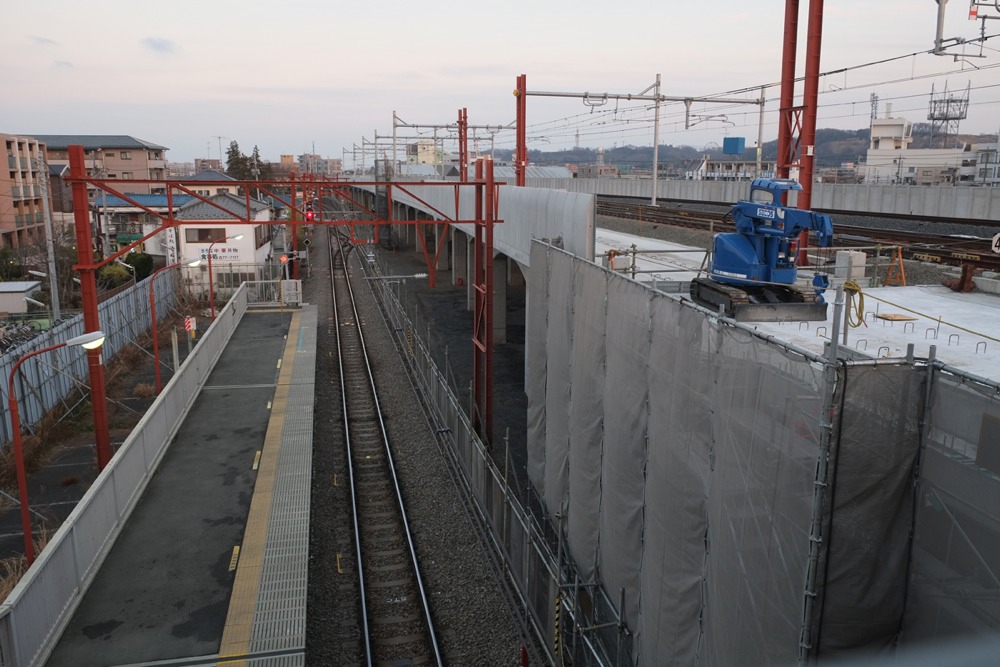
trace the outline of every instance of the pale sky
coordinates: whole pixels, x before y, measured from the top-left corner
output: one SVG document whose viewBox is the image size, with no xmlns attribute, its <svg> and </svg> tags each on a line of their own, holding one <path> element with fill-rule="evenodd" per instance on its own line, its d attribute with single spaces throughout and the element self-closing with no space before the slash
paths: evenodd
<svg viewBox="0 0 1000 667">
<path fill-rule="evenodd" d="M 783 0 L 696 2 L 551 1 L 486 3 L 382 0 L 378 2 L 183 0 L 156 4 L 131 0 L 36 0 L 30 3 L 7 0 L 1 5 L 0 132 L 23 134 L 125 134 L 166 146 L 170 162 L 216 157 L 235 139 L 246 154 L 257 144 L 264 159 L 307 152 L 353 161 L 353 147 L 392 136 L 394 111 L 410 125 L 444 125 L 456 122 L 459 108 L 467 108 L 470 125 L 514 125 L 516 76 L 526 74 L 529 91 L 639 94 L 662 75 L 662 95 L 700 98 L 779 82 L 784 8 Z M 1000 36 L 987 41 L 981 58 L 956 59 L 925 54 L 822 77 L 818 127 L 868 128 L 872 92 L 879 96 L 879 115 L 890 102 L 894 115 L 925 123 L 932 86 L 961 94 L 971 85 L 968 119 L 961 123 L 961 132 L 995 134 L 1000 126 Z M 820 70 L 829 72 L 932 49 L 935 35 L 937 5 L 931 0 L 826 0 Z M 590 108 L 581 100 L 528 96 L 529 148 L 546 151 L 572 147 L 578 141 L 585 146 L 653 145 L 652 109 L 633 101 Z M 744 136 L 752 146 L 758 135 L 758 107 L 693 104 L 690 129 L 684 129 L 682 104 L 662 106 L 660 143 L 710 148 L 728 136 Z M 968 21 L 969 0 L 952 0 L 947 6 L 944 37 L 978 38 L 982 22 Z M 764 141 L 776 138 L 778 86 L 767 88 Z M 800 0 L 799 74 L 804 71 L 808 0 Z M 513 129 L 495 134 L 496 148 L 513 148 Z M 398 135 L 432 137 L 434 130 L 398 127 Z M 1000 33 L 1000 21 L 986 21 L 987 34 Z M 965 45 L 965 56 L 979 55 L 979 45 Z M 757 98 L 757 91 L 726 96 Z"/>
</svg>

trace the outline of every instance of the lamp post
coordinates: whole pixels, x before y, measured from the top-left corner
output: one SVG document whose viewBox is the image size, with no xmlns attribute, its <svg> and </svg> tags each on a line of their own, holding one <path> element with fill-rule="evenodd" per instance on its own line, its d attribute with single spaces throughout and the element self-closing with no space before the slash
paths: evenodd
<svg viewBox="0 0 1000 667">
<path fill-rule="evenodd" d="M 242 233 L 236 235 L 228 236 L 222 239 L 219 239 L 210 243 L 207 254 L 208 266 L 209 297 L 211 316 L 214 321 L 215 317 L 214 288 L 212 269 L 212 248 L 216 243 L 231 240 L 238 240 L 242 239 L 244 235 Z"/>
<path fill-rule="evenodd" d="M 15 377 L 18 369 L 29 358 L 67 346 L 81 346 L 88 350 L 98 349 L 104 344 L 105 334 L 98 330 L 75 337 L 64 342 L 34 351 L 23 356 L 15 363 L 10 372 L 8 382 L 8 394 L 14 453 L 21 511 L 21 517 L 25 548 L 25 554 L 29 567 L 33 562 L 35 557 L 31 528 L 27 489 L 27 484 L 18 411 L 18 403 L 15 393 Z"/>
<path fill-rule="evenodd" d="M 131 274 L 133 279 L 133 283 L 137 282 L 136 281 L 136 272 L 135 267 L 119 258 L 115 258 L 115 263 L 122 266 Z"/>
<path fill-rule="evenodd" d="M 49 319 L 48 328 L 51 329 L 53 324 L 52 314 L 49 305 L 39 301 L 30 297 L 25 296 L 24 299 L 26 303 L 40 307 L 45 309 Z"/>
<path fill-rule="evenodd" d="M 198 258 L 185 260 L 165 266 L 152 273 L 149 280 L 149 295 L 152 331 L 152 337 L 157 395 L 162 391 L 162 383 L 158 350 L 158 325 L 155 307 L 154 288 L 156 276 L 161 272 L 184 265 L 191 267 L 195 267 L 199 265 L 201 260 Z"/>
<path fill-rule="evenodd" d="M 58 301 L 59 297 L 57 285 L 57 281 L 50 281 L 49 288 L 50 303 L 47 309 L 50 315 L 50 329 L 52 323 L 56 320 L 61 319 L 60 305 Z M 43 272 L 29 269 L 28 273 L 33 276 L 42 279 L 48 280 L 50 274 Z"/>
</svg>

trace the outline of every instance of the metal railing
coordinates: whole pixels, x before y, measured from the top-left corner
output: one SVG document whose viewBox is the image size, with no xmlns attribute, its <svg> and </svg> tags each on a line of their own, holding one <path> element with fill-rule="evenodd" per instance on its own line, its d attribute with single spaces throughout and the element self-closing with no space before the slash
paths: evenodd
<svg viewBox="0 0 1000 667">
<path fill-rule="evenodd" d="M 171 441 L 246 310 L 248 290 L 245 285 L 224 308 L 142 419 L 0 608 L 0 667 L 25 667 L 44 664 L 100 568 Z"/>
<path fill-rule="evenodd" d="M 552 639 L 561 633 L 572 634 L 572 629 L 597 625 L 596 621 L 614 621 L 614 606 L 603 592 L 585 584 L 574 587 L 566 583 L 572 580 L 571 572 L 575 569 L 565 553 L 558 554 L 544 528 L 520 501 L 508 484 L 509 474 L 499 467 L 474 429 L 468 415 L 434 360 L 431 350 L 421 337 L 393 288 L 394 281 L 370 280 L 379 296 L 391 329 L 405 355 L 414 382 L 432 412 L 438 435 L 454 465 L 460 472 L 466 493 L 474 499 L 479 516 L 489 527 L 490 537 L 505 566 L 527 615 L 525 619 L 541 642 L 550 662 L 558 661 L 559 642 Z M 606 665 L 606 658 L 592 635 L 583 632 L 576 636 L 573 649 L 579 665 Z M 576 592 L 585 589 L 590 597 L 591 610 L 589 618 L 583 618 Z M 375 263 L 365 267 L 366 272 L 379 270 Z M 561 612 L 563 620 L 562 627 L 558 619 Z"/>
</svg>

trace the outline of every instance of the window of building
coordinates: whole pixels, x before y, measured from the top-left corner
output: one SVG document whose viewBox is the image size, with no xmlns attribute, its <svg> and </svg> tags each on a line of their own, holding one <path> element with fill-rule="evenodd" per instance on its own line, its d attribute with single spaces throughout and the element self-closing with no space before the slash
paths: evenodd
<svg viewBox="0 0 1000 667">
<path fill-rule="evenodd" d="M 223 240 L 227 237 L 225 228 L 185 228 L 185 241 L 188 243 L 210 243 Z"/>
<path fill-rule="evenodd" d="M 113 173 L 109 173 L 108 176 L 109 179 L 115 179 L 117 178 L 117 174 Z"/>
<path fill-rule="evenodd" d="M 131 158 L 131 153 L 128 151 L 122 151 L 121 154 L 121 159 L 124 160 L 130 160 Z"/>
<path fill-rule="evenodd" d="M 113 152 L 105 152 L 105 158 L 115 158 L 115 153 Z"/>
<path fill-rule="evenodd" d="M 133 178 L 133 173 L 131 172 L 123 172 L 121 176 L 122 180 L 132 180 Z"/>
</svg>

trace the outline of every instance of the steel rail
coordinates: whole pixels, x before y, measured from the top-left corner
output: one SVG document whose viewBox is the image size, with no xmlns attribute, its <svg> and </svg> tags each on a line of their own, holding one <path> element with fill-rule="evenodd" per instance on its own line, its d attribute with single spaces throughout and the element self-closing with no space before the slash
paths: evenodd
<svg viewBox="0 0 1000 667">
<path fill-rule="evenodd" d="M 361 623 L 367 665 L 390 663 L 419 657 L 431 660 L 437 665 L 444 665 L 417 554 L 388 434 L 386 428 L 353 290 L 348 272 L 348 258 L 336 233 L 330 229 L 330 262 L 339 367 L 343 405 L 344 432 L 352 501 L 352 520 L 354 525 L 361 608 Z M 375 511 L 371 506 L 366 507 L 362 496 L 373 491 L 362 486 L 356 456 L 360 459 L 363 446 L 357 443 L 366 437 L 370 446 L 376 444 L 385 458 L 385 468 L 374 473 L 384 472 L 391 484 L 398 528 L 395 522 L 380 524 L 379 528 L 398 530 L 401 534 L 389 539 L 400 537 L 405 541 L 412 587 L 419 604 L 423 636 L 419 640 L 427 654 L 385 656 L 386 651 L 405 651 L 415 643 L 408 628 L 403 634 L 392 634 L 393 623 L 400 625 L 402 616 L 387 618 L 381 605 L 383 617 L 376 617 L 379 598 L 370 597 L 368 589 L 374 579 L 366 574 L 365 528 L 372 528 L 374 524 L 369 513 Z M 349 360 L 364 369 L 365 382 L 349 382 Z M 389 569 L 382 562 L 372 566 L 372 571 L 381 572 Z M 366 426 L 377 431 L 379 442 L 373 443 L 373 433 L 363 430 Z M 358 437 L 352 441 L 352 425 L 357 426 Z M 386 556 L 384 550 L 371 556 L 377 560 Z M 382 632 L 376 635 L 374 625 L 380 625 Z M 345 331 L 349 331 L 353 341 L 347 341 Z M 369 453 L 365 458 L 366 464 L 373 456 Z M 383 582 L 383 592 L 389 586 Z M 341 298 L 345 307 L 341 310 Z"/>
<path fill-rule="evenodd" d="M 956 266 L 967 264 L 983 269 L 1000 270 L 1000 256 L 990 252 L 990 238 L 968 238 L 959 236 L 870 227 L 847 225 L 836 223 L 834 237 L 840 245 L 847 247 L 856 246 L 860 241 L 864 245 L 875 245 L 879 243 L 902 246 L 904 258 Z M 713 213 L 699 210 L 667 209 L 640 204 L 598 201 L 596 210 L 598 214 L 652 223 L 706 230 L 727 231 L 735 228 L 724 213 Z"/>
</svg>

